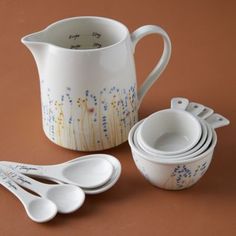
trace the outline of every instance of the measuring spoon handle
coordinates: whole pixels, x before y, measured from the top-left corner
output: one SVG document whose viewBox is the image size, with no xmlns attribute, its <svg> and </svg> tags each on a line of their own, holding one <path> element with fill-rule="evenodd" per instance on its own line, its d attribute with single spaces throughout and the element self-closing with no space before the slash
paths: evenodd
<svg viewBox="0 0 236 236">
<path fill-rule="evenodd" d="M 41 183 L 31 178 L 20 173 L 16 171 L 12 170 L 13 169 L 6 166 L 3 166 L 1 167 L 7 175 L 8 176 L 18 184 L 21 186 L 33 191 L 36 193 L 40 194 L 38 195 L 43 195 L 47 190 L 48 189 L 48 185 L 43 183 Z"/>
<path fill-rule="evenodd" d="M 41 166 L 29 164 L 19 163 L 15 162 L 1 161 L 0 164 L 6 166 L 7 166 L 15 171 L 25 174 L 35 176 L 43 176 L 47 175 L 48 170 L 48 166 Z"/>
<path fill-rule="evenodd" d="M 3 186 L 16 196 L 21 202 L 24 206 L 25 207 L 30 203 L 32 199 L 31 194 L 26 191 L 17 184 L 10 178 L 7 175 L 1 167 L 0 168 L 0 184 Z"/>
</svg>

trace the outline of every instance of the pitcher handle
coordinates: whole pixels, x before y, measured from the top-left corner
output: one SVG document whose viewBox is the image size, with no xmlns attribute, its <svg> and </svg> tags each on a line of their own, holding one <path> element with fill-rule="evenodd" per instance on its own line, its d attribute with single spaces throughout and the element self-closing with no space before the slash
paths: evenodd
<svg viewBox="0 0 236 236">
<path fill-rule="evenodd" d="M 153 84 L 159 77 L 166 67 L 169 61 L 171 53 L 171 42 L 168 35 L 161 27 L 153 25 L 146 25 L 141 27 L 134 31 L 131 35 L 131 40 L 133 44 L 133 48 L 135 51 L 135 47 L 139 40 L 146 36 L 150 34 L 158 34 L 162 36 L 164 43 L 164 49 L 162 55 L 160 59 L 154 68 L 148 76 L 141 86 L 138 91 L 138 107 L 139 107 L 142 101 L 142 100 L 147 92 Z"/>
</svg>

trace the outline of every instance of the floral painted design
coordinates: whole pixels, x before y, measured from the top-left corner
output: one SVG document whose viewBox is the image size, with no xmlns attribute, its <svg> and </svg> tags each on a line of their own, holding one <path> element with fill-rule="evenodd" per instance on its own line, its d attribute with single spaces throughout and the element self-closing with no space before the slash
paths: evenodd
<svg viewBox="0 0 236 236">
<path fill-rule="evenodd" d="M 195 183 L 206 171 L 208 167 L 208 163 L 207 162 L 203 162 L 203 163 L 199 165 L 193 170 L 192 170 L 185 165 L 177 165 L 172 172 L 170 177 L 166 183 L 164 187 L 168 189 L 181 189 L 189 187 Z"/>
<path fill-rule="evenodd" d="M 68 87 L 65 89 L 65 93 L 58 99 L 52 97 L 50 89 L 47 88 L 46 99 L 42 99 L 43 125 L 47 136 L 54 142 L 62 146 L 72 149 L 86 151 L 97 150 L 101 150 L 115 146 L 127 140 L 128 133 L 131 128 L 137 121 L 137 105 L 136 84 L 128 89 L 121 89 L 114 86 L 110 89 L 104 88 L 96 94 L 89 90 L 85 90 L 84 96 L 78 97 L 75 101 L 72 97 L 72 88 Z"/>
</svg>

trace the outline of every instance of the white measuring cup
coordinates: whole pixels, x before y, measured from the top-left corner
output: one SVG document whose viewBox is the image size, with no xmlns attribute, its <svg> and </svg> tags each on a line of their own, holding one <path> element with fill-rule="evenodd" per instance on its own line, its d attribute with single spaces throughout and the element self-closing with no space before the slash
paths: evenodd
<svg viewBox="0 0 236 236">
<path fill-rule="evenodd" d="M 147 155 L 151 158 L 155 159 L 155 158 L 162 162 L 169 163 L 175 162 L 176 161 L 180 161 L 188 159 L 195 158 L 207 150 L 207 149 L 210 145 L 212 141 L 213 136 L 213 132 L 212 129 L 214 129 L 225 126 L 229 124 L 229 120 L 224 117 L 223 116 L 216 113 L 215 113 L 210 116 L 204 121 L 199 119 L 200 122 L 204 123 L 207 128 L 207 138 L 203 145 L 197 150 L 194 152 L 183 156 L 177 155 L 170 156 L 168 159 L 166 155 L 154 155 L 145 151 L 140 145 L 138 141 L 138 129 L 142 122 L 138 125 L 134 132 L 133 139 L 134 144 L 138 150 L 143 154 L 141 155 Z M 174 109 L 178 109 L 178 105 L 176 104 L 181 104 L 181 108 L 180 106 L 179 108 L 183 109 L 183 103 L 187 102 L 185 101 L 187 100 L 182 100 L 182 103 L 178 102 L 179 99 L 182 99 L 180 98 L 173 98 L 171 103 L 171 107 Z M 199 112 L 195 112 L 196 116 Z"/>
<path fill-rule="evenodd" d="M 184 156 L 180 157 L 176 157 L 166 158 L 166 156 L 162 155 L 154 155 L 147 152 L 143 149 L 140 146 L 137 140 L 137 131 L 138 127 L 142 122 L 143 121 L 139 122 L 139 125 L 135 125 L 136 128 L 137 129 L 133 130 L 134 135 L 133 136 L 133 143 L 142 156 L 146 156 L 148 159 L 159 162 L 160 163 L 164 163 L 168 164 L 175 163 L 180 163 L 183 161 L 189 160 L 192 159 L 192 160 L 196 159 L 202 154 L 207 151 L 210 146 L 211 146 L 213 135 L 213 130 L 209 124 L 207 124 L 208 132 L 208 136 L 206 141 L 202 147 L 195 152 L 191 154 Z M 220 126 L 220 125 L 218 121 L 218 127 L 221 127 L 226 125 L 222 122 L 222 126 Z M 217 141 L 217 136 L 216 139 L 215 144 Z"/>
<path fill-rule="evenodd" d="M 146 151 L 154 155 L 175 155 L 186 152 L 196 145 L 199 140 L 201 136 L 202 131 L 201 126 L 198 120 L 191 114 L 183 110 L 175 109 L 166 109 L 154 113 L 145 119 L 138 129 L 137 135 L 137 139 L 140 146 Z"/>
<path fill-rule="evenodd" d="M 180 160 L 189 159 L 197 156 L 204 152 L 209 146 L 211 143 L 213 136 L 212 128 L 213 129 L 219 128 L 229 124 L 229 120 L 224 117 L 221 115 L 216 113 L 212 114 L 213 110 L 210 108 L 206 107 L 203 105 L 195 102 L 191 102 L 187 104 L 186 104 L 186 100 L 187 99 L 178 97 L 179 98 L 173 98 L 171 101 L 171 108 L 174 109 L 184 109 L 183 103 L 188 106 L 185 109 L 195 115 L 199 121 L 202 125 L 202 127 L 206 126 L 206 131 L 203 127 L 202 138 L 203 140 L 200 139 L 199 143 L 193 148 L 187 152 L 179 155 L 175 155 L 170 157 L 170 159 L 180 158 L 178 159 Z M 199 117 L 207 117 L 206 118 L 206 120 L 205 120 Z M 204 112 L 203 116 L 201 114 Z"/>
</svg>

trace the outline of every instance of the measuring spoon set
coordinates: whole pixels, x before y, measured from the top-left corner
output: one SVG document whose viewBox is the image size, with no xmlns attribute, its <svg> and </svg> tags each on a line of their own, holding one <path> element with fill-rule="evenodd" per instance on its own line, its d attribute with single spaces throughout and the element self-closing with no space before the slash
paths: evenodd
<svg viewBox="0 0 236 236">
<path fill-rule="evenodd" d="M 85 194 L 96 194 L 101 193 L 111 188 L 116 183 L 120 176 L 121 172 L 121 166 L 119 161 L 113 156 L 104 154 L 95 154 L 77 158 L 64 163 L 53 165 L 35 165 L 12 162 L 2 161 L 0 163 L 0 183 L 15 195 L 22 203 L 29 218 L 36 222 L 41 223 L 51 220 L 57 213 L 57 212 L 65 214 L 73 212 L 80 208 L 84 202 L 85 198 Z M 47 184 L 37 181 L 29 176 L 50 180 L 55 182 L 55 184 Z M 40 196 L 34 195 L 25 190 L 26 189 L 30 190 Z"/>
</svg>

